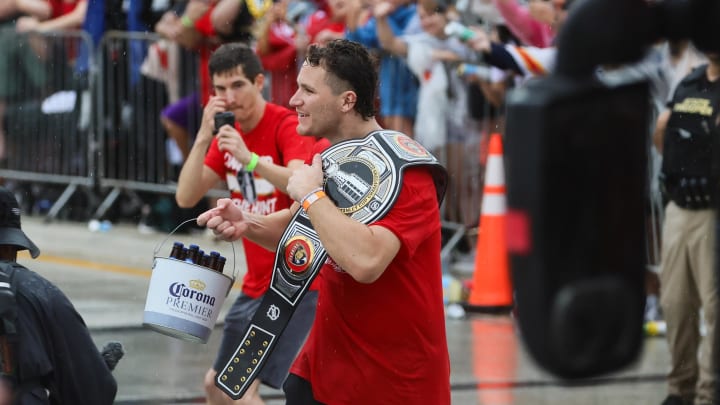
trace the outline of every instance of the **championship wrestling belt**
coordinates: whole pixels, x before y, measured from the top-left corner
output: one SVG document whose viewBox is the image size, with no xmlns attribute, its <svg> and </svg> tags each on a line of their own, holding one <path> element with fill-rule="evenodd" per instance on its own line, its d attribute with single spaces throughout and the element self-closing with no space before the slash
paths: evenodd
<svg viewBox="0 0 720 405">
<path fill-rule="evenodd" d="M 439 205 L 444 195 L 447 182 L 447 173 L 434 156 L 418 143 L 401 133 L 392 131 L 376 131 L 361 139 L 345 141 L 328 148 L 322 155 L 325 178 L 324 191 L 342 213 L 363 224 L 369 224 L 383 217 L 393 205 L 399 195 L 402 184 L 402 175 L 405 168 L 418 165 L 427 165 L 432 172 Z M 297 306 L 327 258 L 327 254 L 305 211 L 299 208 L 286 228 L 278 245 L 271 284 L 236 350 L 216 376 L 216 385 L 234 400 L 241 398 L 251 383 L 256 378 Z"/>
</svg>

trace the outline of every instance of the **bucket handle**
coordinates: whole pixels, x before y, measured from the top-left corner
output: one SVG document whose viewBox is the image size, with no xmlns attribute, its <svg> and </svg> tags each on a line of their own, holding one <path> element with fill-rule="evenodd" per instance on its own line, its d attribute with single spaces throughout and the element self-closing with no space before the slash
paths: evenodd
<svg viewBox="0 0 720 405">
<path fill-rule="evenodd" d="M 156 246 L 153 252 L 153 256 L 155 257 L 168 240 L 179 228 L 188 223 L 197 220 L 197 217 L 182 221 L 179 225 L 178 225 L 158 244 Z M 232 282 L 229 288 L 231 288 L 234 284 L 236 279 L 236 275 L 237 267 L 236 265 L 237 261 L 234 243 L 230 241 L 233 253 L 233 259 Z"/>
</svg>

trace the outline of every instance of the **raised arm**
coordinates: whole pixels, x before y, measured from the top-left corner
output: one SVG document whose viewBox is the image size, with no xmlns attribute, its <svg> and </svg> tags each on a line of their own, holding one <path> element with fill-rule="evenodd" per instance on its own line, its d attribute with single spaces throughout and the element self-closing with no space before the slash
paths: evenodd
<svg viewBox="0 0 720 405">
<path fill-rule="evenodd" d="M 216 32 L 223 35 L 230 35 L 233 30 L 233 26 L 238 16 L 241 12 L 243 7 L 246 7 L 245 1 L 233 0 L 220 0 L 216 5 L 210 16 L 211 22 Z M 260 19 L 261 16 L 255 17 Z"/>
<path fill-rule="evenodd" d="M 408 48 L 407 43 L 399 38 L 394 34 L 391 26 L 388 20 L 388 16 L 394 11 L 394 6 L 391 2 L 383 1 L 373 7 L 373 13 L 376 20 L 376 26 L 378 39 L 381 47 L 385 50 L 397 56 L 406 57 L 408 52 Z"/>
</svg>

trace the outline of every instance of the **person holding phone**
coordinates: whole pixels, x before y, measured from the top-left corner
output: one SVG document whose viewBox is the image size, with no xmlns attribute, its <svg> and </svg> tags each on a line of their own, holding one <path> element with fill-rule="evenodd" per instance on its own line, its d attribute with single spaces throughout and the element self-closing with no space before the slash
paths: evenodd
<svg viewBox="0 0 720 405">
<path fill-rule="evenodd" d="M 223 179 L 226 183 L 233 203 L 245 210 L 263 216 L 289 207 L 293 200 L 285 194 L 288 179 L 294 169 L 301 167 L 313 154 L 323 149 L 323 144 L 316 144 L 316 138 L 301 136 L 297 133 L 298 118 L 296 113 L 284 107 L 266 101 L 262 94 L 265 78 L 260 60 L 252 49 L 242 43 L 229 43 L 219 47 L 210 57 L 209 70 L 214 93 L 204 108 L 201 125 L 189 155 L 182 168 L 176 192 L 176 201 L 180 207 L 192 207 L 213 187 Z M 247 263 L 247 271 L 243 279 L 242 292 L 227 315 L 218 359 L 227 358 L 227 351 L 233 350 L 269 286 L 275 258 L 275 254 L 246 239 L 242 239 Z M 288 373 L 289 368 L 305 339 L 313 322 L 317 294 L 312 290 L 300 305 L 298 314 L 288 326 L 270 363 L 264 368 L 263 373 L 239 403 L 250 404 L 262 404 L 259 392 L 259 381 L 276 388 L 281 387 Z M 206 373 L 205 384 L 208 404 L 234 403 L 216 387 L 213 381 L 218 368 L 217 364 Z"/>
</svg>

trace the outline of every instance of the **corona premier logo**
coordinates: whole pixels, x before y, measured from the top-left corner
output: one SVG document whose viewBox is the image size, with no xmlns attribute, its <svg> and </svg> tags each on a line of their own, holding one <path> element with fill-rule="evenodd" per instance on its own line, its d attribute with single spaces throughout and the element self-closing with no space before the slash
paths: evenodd
<svg viewBox="0 0 720 405">
<path fill-rule="evenodd" d="M 206 288 L 205 283 L 198 280 L 190 280 L 188 283 L 189 287 L 183 283 L 177 282 L 172 283 L 169 287 L 169 293 L 172 297 L 179 298 L 185 298 L 213 306 L 215 305 L 215 297 L 211 295 L 200 292 Z"/>
</svg>

